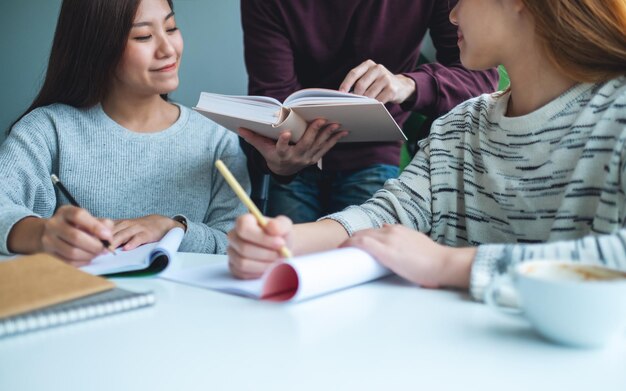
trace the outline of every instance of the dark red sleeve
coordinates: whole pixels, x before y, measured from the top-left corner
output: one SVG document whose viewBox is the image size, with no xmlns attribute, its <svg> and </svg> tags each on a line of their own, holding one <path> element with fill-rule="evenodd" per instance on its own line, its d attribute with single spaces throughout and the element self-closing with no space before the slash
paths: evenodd
<svg viewBox="0 0 626 391">
<path fill-rule="evenodd" d="M 469 71 L 461 64 L 459 49 L 457 43 L 457 27 L 452 24 L 449 19 L 450 11 L 458 1 L 450 1 L 436 1 L 429 27 L 432 40 L 436 50 L 436 62 L 419 66 L 416 71 L 403 74 L 414 80 L 417 86 L 415 96 L 403 104 L 402 108 L 407 111 L 417 111 L 432 117 L 437 117 L 445 113 L 463 101 L 482 94 L 496 91 L 499 78 L 496 68 L 483 71 Z"/>
</svg>

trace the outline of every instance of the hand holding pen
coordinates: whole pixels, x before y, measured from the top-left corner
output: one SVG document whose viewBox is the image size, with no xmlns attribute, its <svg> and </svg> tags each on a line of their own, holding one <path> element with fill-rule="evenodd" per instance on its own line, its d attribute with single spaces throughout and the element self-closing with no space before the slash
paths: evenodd
<svg viewBox="0 0 626 391">
<path fill-rule="evenodd" d="M 80 207 L 74 198 L 54 174 L 51 178 L 54 184 L 71 204 L 60 207 L 54 215 L 46 222 L 42 236 L 42 246 L 44 251 L 52 253 L 75 264 L 85 263 L 102 253 L 104 249 L 114 252 L 110 245 L 113 237 L 112 232 L 113 222 L 109 220 L 96 218 Z"/>
</svg>

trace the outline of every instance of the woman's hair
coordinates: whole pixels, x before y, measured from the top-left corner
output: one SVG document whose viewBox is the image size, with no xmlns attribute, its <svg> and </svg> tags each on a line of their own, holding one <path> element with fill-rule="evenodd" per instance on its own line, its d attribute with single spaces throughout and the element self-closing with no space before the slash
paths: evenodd
<svg viewBox="0 0 626 391">
<path fill-rule="evenodd" d="M 137 10 L 141 0 L 63 0 L 51 49 L 45 80 L 39 93 L 30 106 L 18 120 L 36 108 L 56 103 L 62 103 L 79 108 L 95 106 L 106 96 L 111 80 L 124 52 Z M 167 0 L 169 6 L 173 9 L 172 0 Z"/>
<path fill-rule="evenodd" d="M 626 74 L 626 0 L 522 0 L 534 18 L 538 35 L 541 39 L 553 64 L 567 76 L 579 82 L 601 82 Z"/>
</svg>

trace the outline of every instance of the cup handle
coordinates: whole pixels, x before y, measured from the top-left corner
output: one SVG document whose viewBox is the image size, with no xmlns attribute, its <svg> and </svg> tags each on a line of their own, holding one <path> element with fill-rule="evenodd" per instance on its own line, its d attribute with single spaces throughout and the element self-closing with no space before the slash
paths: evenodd
<svg viewBox="0 0 626 391">
<path fill-rule="evenodd" d="M 498 299 L 502 296 L 502 287 L 507 286 L 512 287 L 513 285 L 511 277 L 508 273 L 506 274 L 496 276 L 487 287 L 484 296 L 484 300 L 487 305 L 501 313 L 508 315 L 517 316 L 521 315 L 524 311 L 520 308 L 502 305 Z"/>
</svg>

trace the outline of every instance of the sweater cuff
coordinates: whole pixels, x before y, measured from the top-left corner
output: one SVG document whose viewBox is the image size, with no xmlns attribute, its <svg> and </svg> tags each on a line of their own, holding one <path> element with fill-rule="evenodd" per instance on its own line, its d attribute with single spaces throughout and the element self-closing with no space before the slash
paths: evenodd
<svg viewBox="0 0 626 391">
<path fill-rule="evenodd" d="M 349 236 L 351 236 L 358 231 L 371 228 L 378 228 L 372 224 L 372 220 L 364 210 L 364 209 L 358 206 L 351 206 L 344 210 L 318 219 L 318 221 L 326 219 L 334 220 L 343 226 Z"/>
<path fill-rule="evenodd" d="M 27 217 L 41 217 L 35 214 L 30 210 L 26 208 L 18 207 L 20 208 L 14 208 L 9 211 L 0 212 L 0 254 L 9 255 L 13 254 L 8 250 L 8 237 L 14 225 L 18 222 Z"/>
<path fill-rule="evenodd" d="M 484 296 L 486 288 L 492 281 L 498 269 L 498 262 L 504 255 L 505 245 L 483 245 L 479 246 L 472 266 L 470 278 L 470 293 L 473 299 L 477 301 L 484 301 Z"/>
</svg>

